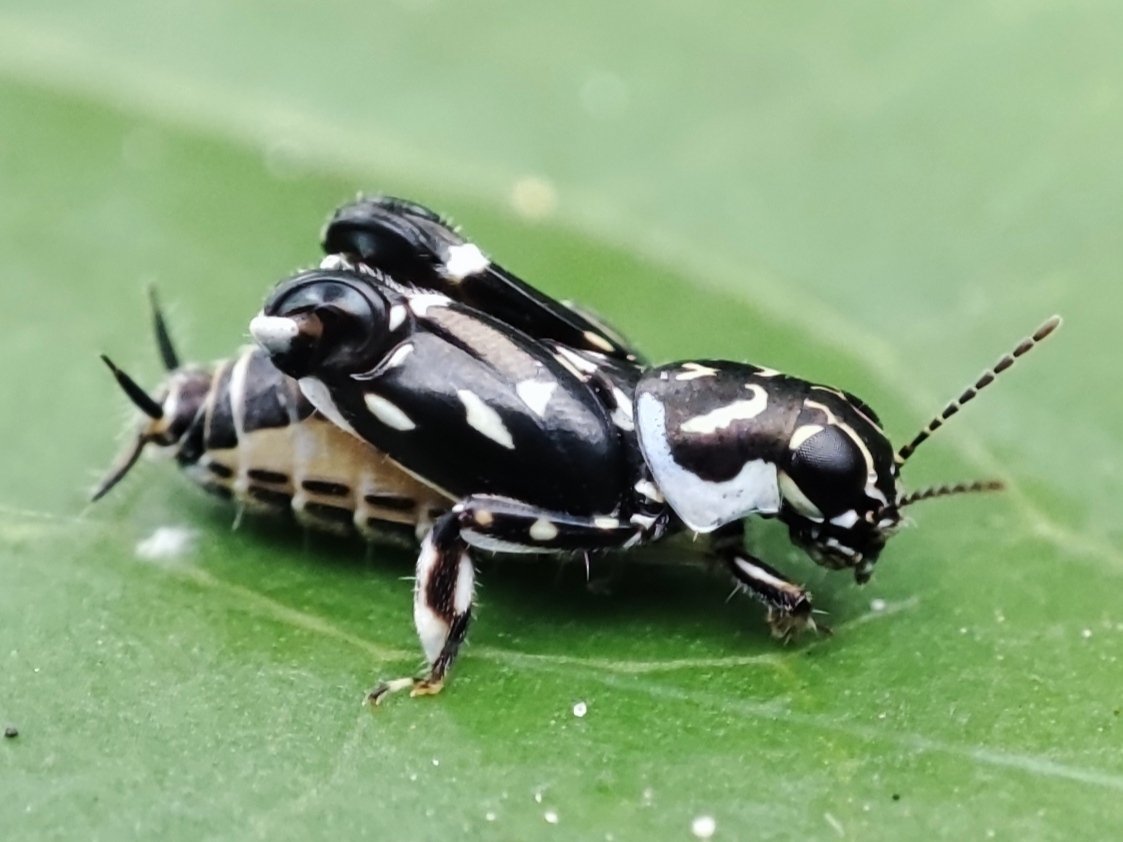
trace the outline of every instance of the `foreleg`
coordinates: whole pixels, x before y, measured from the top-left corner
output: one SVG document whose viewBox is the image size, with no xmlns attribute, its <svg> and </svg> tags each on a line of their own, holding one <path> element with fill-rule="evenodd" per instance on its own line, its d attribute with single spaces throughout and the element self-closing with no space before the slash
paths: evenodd
<svg viewBox="0 0 1123 842">
<path fill-rule="evenodd" d="M 726 564 L 740 587 L 767 607 L 767 621 L 774 637 L 788 642 L 806 630 L 830 632 L 827 627 L 819 625 L 814 621 L 811 594 L 802 587 L 792 582 L 781 573 L 746 551 L 744 547 L 744 524 L 739 521 L 727 525 L 713 533 L 713 550 Z"/>
</svg>

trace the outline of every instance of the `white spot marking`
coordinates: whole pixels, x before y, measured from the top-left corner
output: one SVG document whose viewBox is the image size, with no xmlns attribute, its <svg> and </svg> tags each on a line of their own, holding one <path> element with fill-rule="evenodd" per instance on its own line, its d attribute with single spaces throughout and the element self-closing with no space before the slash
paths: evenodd
<svg viewBox="0 0 1123 842">
<path fill-rule="evenodd" d="M 845 529 L 850 529 L 859 521 L 859 517 L 857 511 L 852 509 L 835 516 L 830 519 L 830 523 Z"/>
<path fill-rule="evenodd" d="M 397 366 L 403 363 L 406 357 L 414 351 L 414 345 L 411 343 L 404 343 L 394 350 L 386 362 L 384 368 L 389 369 Z"/>
<path fill-rule="evenodd" d="M 663 495 L 655 484 L 649 480 L 645 479 L 641 479 L 635 483 L 634 489 L 646 498 L 654 502 L 664 502 Z"/>
<path fill-rule="evenodd" d="M 471 607 L 474 596 L 474 571 L 471 561 L 467 555 L 462 555 L 459 564 L 456 585 L 453 600 L 453 607 L 457 614 L 465 614 Z"/>
<path fill-rule="evenodd" d="M 705 815 L 694 818 L 691 824 L 691 831 L 694 836 L 699 839 L 708 839 L 712 838 L 716 830 L 716 821 L 712 816 Z"/>
<path fill-rule="evenodd" d="M 787 592 L 793 590 L 793 584 L 777 577 L 761 567 L 738 556 L 734 558 L 734 563 L 747 577 L 777 590 Z"/>
<path fill-rule="evenodd" d="M 449 247 L 443 270 L 446 277 L 454 281 L 461 281 L 467 276 L 479 273 L 487 269 L 490 264 L 488 259 L 474 243 L 464 243 L 464 244 Z"/>
<path fill-rule="evenodd" d="M 260 314 L 252 319 L 249 326 L 251 333 L 258 344 L 269 353 L 282 353 L 289 350 L 293 341 L 299 334 L 299 327 L 292 318 L 268 316 Z"/>
<path fill-rule="evenodd" d="M 589 344 L 605 352 L 611 353 L 614 349 L 614 346 L 602 336 L 592 331 L 584 331 L 583 336 Z"/>
<path fill-rule="evenodd" d="M 821 522 L 823 518 L 822 512 L 806 496 L 791 478 L 781 470 L 778 474 L 778 482 L 781 496 L 790 503 L 803 515 L 817 522 Z"/>
<path fill-rule="evenodd" d="M 388 318 L 388 330 L 392 332 L 396 330 L 404 321 L 407 315 L 407 311 L 405 306 L 400 304 L 396 304 L 390 307 Z"/>
<path fill-rule="evenodd" d="M 319 265 L 319 269 L 332 271 L 341 270 L 353 270 L 353 264 L 342 254 L 336 253 L 327 255 L 322 259 Z"/>
<path fill-rule="evenodd" d="M 136 544 L 135 551 L 138 557 L 147 560 L 163 560 L 179 558 L 187 554 L 193 546 L 196 536 L 195 531 L 181 526 L 163 526 L 157 528 L 151 535 Z"/>
<path fill-rule="evenodd" d="M 632 515 L 630 518 L 630 523 L 637 526 L 646 531 L 650 529 L 656 521 L 655 517 L 643 515 L 638 513 Z"/>
<path fill-rule="evenodd" d="M 244 353 L 237 359 L 232 368 L 229 384 L 229 393 L 232 412 L 232 418 L 237 438 L 239 442 L 243 441 L 244 437 L 246 379 L 251 357 L 251 353 Z"/>
<path fill-rule="evenodd" d="M 593 520 L 594 524 L 598 529 L 607 530 L 616 529 L 620 525 L 619 521 L 616 517 L 606 516 L 596 516 Z"/>
<path fill-rule="evenodd" d="M 556 381 L 524 380 L 515 385 L 516 391 L 520 399 L 539 417 L 544 417 L 546 407 L 557 387 Z"/>
<path fill-rule="evenodd" d="M 633 407 L 630 399 L 619 388 L 614 386 L 613 389 L 613 397 L 617 405 L 611 415 L 611 419 L 616 426 L 622 430 L 630 432 L 635 429 L 633 411 Z"/>
<path fill-rule="evenodd" d="M 511 435 L 497 411 L 488 405 L 476 394 L 469 390 L 461 389 L 456 391 L 458 397 L 466 409 L 466 418 L 468 425 L 487 438 L 508 449 L 513 450 L 515 446 Z"/>
<path fill-rule="evenodd" d="M 752 399 L 736 401 L 705 414 L 692 418 L 681 425 L 681 431 L 687 433 L 710 434 L 727 427 L 736 420 L 749 420 L 761 414 L 767 407 L 768 399 L 766 391 L 761 386 L 751 385 L 747 387 L 754 393 Z"/>
<path fill-rule="evenodd" d="M 556 811 L 551 810 L 547 810 L 544 814 L 544 818 L 547 823 L 552 824 L 557 824 L 559 821 L 559 817 Z"/>
<path fill-rule="evenodd" d="M 414 598 L 414 623 L 428 663 L 432 664 L 440 654 L 449 632 L 449 625 L 432 610 L 425 600 L 429 577 L 437 559 L 437 554 L 430 535 L 424 540 L 417 563 Z"/>
<path fill-rule="evenodd" d="M 574 716 L 578 718 L 583 718 L 587 713 L 588 707 L 586 702 L 582 701 L 579 701 L 573 705 L 572 711 Z"/>
<path fill-rule="evenodd" d="M 555 356 L 564 364 L 568 363 L 570 367 L 577 369 L 577 371 L 587 374 L 594 374 L 597 370 L 597 365 L 583 356 L 569 348 L 562 346 L 557 346 Z"/>
<path fill-rule="evenodd" d="M 805 425 L 796 429 L 793 434 L 789 442 L 789 449 L 793 451 L 797 450 L 806 441 L 824 429 L 822 425 L 815 425 Z"/>
<path fill-rule="evenodd" d="M 489 552 L 519 554 L 540 554 L 545 550 L 539 545 L 526 545 L 495 538 L 491 535 L 479 532 L 468 527 L 462 529 L 461 536 L 465 542 L 474 547 Z"/>
<path fill-rule="evenodd" d="M 557 537 L 558 533 L 558 527 L 553 523 L 544 519 L 537 519 L 531 526 L 528 531 L 529 536 L 536 541 L 550 541 Z"/>
<path fill-rule="evenodd" d="M 408 431 L 416 428 L 415 424 L 404 411 L 387 399 L 379 395 L 367 392 L 364 396 L 364 401 L 367 408 L 377 419 L 390 428 L 402 431 Z"/>
<path fill-rule="evenodd" d="M 436 293 L 427 293 L 408 294 L 407 303 L 409 308 L 417 317 L 425 317 L 429 309 L 433 307 L 448 307 L 452 300 L 443 295 Z"/>
<path fill-rule="evenodd" d="M 673 378 L 677 381 L 688 381 L 700 378 L 714 376 L 718 373 L 716 369 L 696 363 L 685 363 L 680 367 L 684 370 Z"/>
<path fill-rule="evenodd" d="M 315 408 L 327 417 L 333 424 L 357 437 L 361 438 L 348 421 L 344 418 L 332 399 L 329 391 L 323 382 L 315 378 L 305 377 L 298 381 L 301 390 Z"/>
<path fill-rule="evenodd" d="M 774 377 L 780 375 L 780 372 L 774 369 L 763 367 L 758 367 L 755 376 L 767 378 Z"/>
</svg>

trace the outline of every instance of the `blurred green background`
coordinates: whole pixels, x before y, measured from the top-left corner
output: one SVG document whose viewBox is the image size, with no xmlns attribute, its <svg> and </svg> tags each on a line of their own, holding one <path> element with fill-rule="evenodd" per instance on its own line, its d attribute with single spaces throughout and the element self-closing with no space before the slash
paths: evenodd
<svg viewBox="0 0 1123 842">
<path fill-rule="evenodd" d="M 1119 351 L 1123 231 L 1123 6 L 1093 2 L 678 4 L 362 2 L 27 3 L 0 3 L 0 275 L 3 279 L 4 486 L 0 502 L 0 719 L 21 733 L 0 743 L 0 834 L 8 838 L 427 838 L 692 839 L 698 817 L 714 818 L 717 838 L 1105 838 L 1123 822 L 1120 665 L 1123 646 Z M 711 355 L 763 363 L 859 392 L 902 440 L 1015 340 L 1053 311 L 1066 315 L 1065 330 L 925 448 L 909 467 L 910 484 L 998 474 L 1012 492 L 920 506 L 864 591 L 814 568 L 773 535 L 764 547 L 814 589 L 838 634 L 783 649 L 767 639 L 758 609 L 701 569 L 689 544 L 645 553 L 607 597 L 586 593 L 581 569 L 483 561 L 479 620 L 450 688 L 438 700 L 398 700 L 373 714 L 359 702 L 374 679 L 412 669 L 418 658 L 410 617 L 411 554 L 335 543 L 254 521 L 231 532 L 229 510 L 197 494 L 169 466 L 140 468 L 103 503 L 88 510 L 84 495 L 117 446 L 125 403 L 95 356 L 105 350 L 148 385 L 160 378 L 142 296 L 147 282 L 161 289 L 182 349 L 202 360 L 230 354 L 274 280 L 317 259 L 317 230 L 330 209 L 359 190 L 400 193 L 450 212 L 493 256 L 550 292 L 596 307 L 658 359 Z M 187 558 L 157 565 L 137 558 L 136 543 L 168 523 L 194 529 L 199 540 Z"/>
</svg>

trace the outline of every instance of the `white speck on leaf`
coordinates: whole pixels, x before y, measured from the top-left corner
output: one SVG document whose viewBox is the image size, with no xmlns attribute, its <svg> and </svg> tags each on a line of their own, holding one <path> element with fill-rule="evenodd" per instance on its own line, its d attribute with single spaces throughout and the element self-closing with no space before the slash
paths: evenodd
<svg viewBox="0 0 1123 842">
<path fill-rule="evenodd" d="M 716 830 L 716 820 L 711 816 L 707 815 L 703 815 L 694 818 L 691 824 L 691 831 L 694 836 L 699 839 L 710 839 L 714 834 Z"/>
<path fill-rule="evenodd" d="M 559 816 L 555 811 L 551 810 L 547 810 L 544 814 L 544 818 L 547 823 L 552 824 L 557 824 L 559 821 Z"/>
<path fill-rule="evenodd" d="M 1090 639 L 1093 634 L 1092 630 L 1090 628 L 1086 628 L 1082 630 L 1081 634 L 1084 639 Z"/>
<path fill-rule="evenodd" d="M 879 613 L 885 611 L 887 607 L 887 602 L 883 599 L 879 598 L 871 599 L 870 606 L 870 610 Z"/>
<path fill-rule="evenodd" d="M 135 550 L 138 557 L 147 560 L 163 560 L 180 558 L 190 552 L 196 537 L 195 531 L 181 526 L 163 526 L 157 528 L 150 536 L 137 543 Z"/>
<path fill-rule="evenodd" d="M 572 710 L 574 716 L 580 718 L 584 717 L 588 711 L 587 703 L 583 701 L 575 703 Z"/>
<path fill-rule="evenodd" d="M 527 175 L 518 179 L 511 188 L 510 202 L 516 213 L 525 218 L 533 220 L 543 219 L 550 216 L 556 209 L 558 201 L 556 189 L 551 181 L 541 176 Z"/>
</svg>

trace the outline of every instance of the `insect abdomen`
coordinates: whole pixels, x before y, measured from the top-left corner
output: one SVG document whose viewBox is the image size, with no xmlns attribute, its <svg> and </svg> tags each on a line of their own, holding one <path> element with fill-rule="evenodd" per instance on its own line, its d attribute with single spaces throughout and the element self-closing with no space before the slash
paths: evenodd
<svg viewBox="0 0 1123 842">
<path fill-rule="evenodd" d="M 300 523 L 318 530 L 344 534 L 356 531 L 366 539 L 385 537 L 388 526 L 399 525 L 427 529 L 435 515 L 447 510 L 449 503 L 442 495 L 408 475 L 386 456 L 323 418 L 305 399 L 295 381 L 278 371 L 260 349 L 248 348 L 215 368 L 211 389 L 194 425 L 201 425 L 202 452 L 179 455 L 186 473 L 207 491 L 236 501 L 251 511 L 281 514 L 291 511 Z"/>
</svg>

